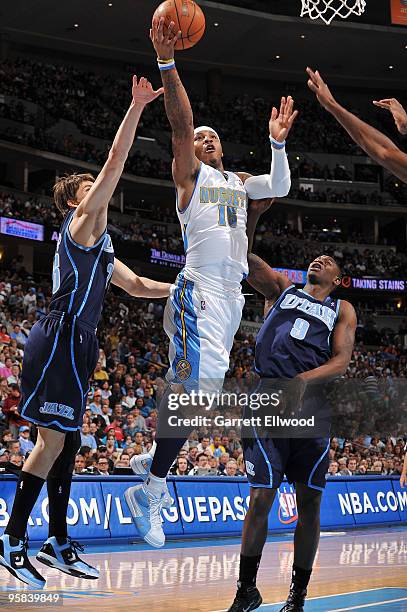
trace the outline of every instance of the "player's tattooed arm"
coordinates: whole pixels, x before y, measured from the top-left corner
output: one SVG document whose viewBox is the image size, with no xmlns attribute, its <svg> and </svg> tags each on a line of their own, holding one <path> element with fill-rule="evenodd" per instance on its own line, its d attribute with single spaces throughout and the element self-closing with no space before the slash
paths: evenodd
<svg viewBox="0 0 407 612">
<path fill-rule="evenodd" d="M 298 375 L 298 378 L 308 384 L 313 381 L 326 380 L 332 379 L 345 373 L 351 359 L 354 346 L 357 321 L 356 313 L 353 307 L 349 302 L 342 300 L 341 302 L 338 320 L 333 332 L 332 349 L 332 357 L 325 364 L 321 366 Z"/>
<path fill-rule="evenodd" d="M 168 297 L 170 292 L 171 285 L 168 283 L 159 282 L 143 277 L 137 275 L 121 261 L 115 258 L 114 265 L 114 269 L 112 277 L 112 283 L 121 288 L 133 297 L 158 298 Z"/>
<path fill-rule="evenodd" d="M 341 124 L 355 142 L 373 159 L 403 181 L 407 183 L 407 154 L 401 151 L 389 138 L 373 127 L 364 122 L 341 106 L 335 99 L 326 84 L 321 77 L 318 71 L 314 72 L 311 68 L 307 68 L 307 72 L 309 77 L 308 84 L 309 88 L 315 93 L 318 100 L 323 107 L 335 117 L 337 121 Z"/>
<path fill-rule="evenodd" d="M 138 82 L 134 75 L 132 85 L 132 100 L 129 108 L 117 132 L 109 153 L 108 158 L 92 186 L 84 198 L 77 207 L 70 225 L 70 232 L 75 241 L 84 246 L 92 246 L 99 238 L 106 229 L 108 206 L 124 168 L 128 154 L 133 144 L 138 123 L 145 106 L 164 93 L 162 88 L 154 91 L 148 80 L 142 76 Z"/>
<path fill-rule="evenodd" d="M 194 185 L 196 176 L 199 170 L 200 162 L 195 156 L 194 141 L 193 113 L 187 93 L 175 67 L 168 70 L 160 71 L 164 88 L 164 102 L 166 111 L 172 130 L 172 145 L 174 157 L 173 166 L 173 175 L 176 185 L 180 188 L 179 207 L 184 208 L 188 203 L 191 193 L 187 193 Z M 181 32 L 174 31 L 175 23 L 171 21 L 165 34 L 164 31 L 164 18 L 153 21 L 150 33 L 150 38 L 159 59 L 166 60 L 174 58 L 175 46 Z"/>
<path fill-rule="evenodd" d="M 249 273 L 247 280 L 251 286 L 265 297 L 265 315 L 268 311 L 284 290 L 292 284 L 286 276 L 273 270 L 266 262 L 256 255 L 249 253 L 248 255 Z"/>
</svg>

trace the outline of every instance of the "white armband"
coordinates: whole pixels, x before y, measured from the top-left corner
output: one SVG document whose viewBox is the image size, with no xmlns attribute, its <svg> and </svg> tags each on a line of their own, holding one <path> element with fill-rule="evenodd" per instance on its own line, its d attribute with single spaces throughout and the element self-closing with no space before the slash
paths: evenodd
<svg viewBox="0 0 407 612">
<path fill-rule="evenodd" d="M 291 175 L 287 155 L 285 149 L 285 143 L 279 143 L 270 137 L 272 148 L 272 159 L 270 173 L 262 175 L 250 177 L 245 181 L 244 185 L 249 198 L 253 200 L 267 198 L 281 198 L 287 196 L 290 190 L 291 184 Z"/>
</svg>

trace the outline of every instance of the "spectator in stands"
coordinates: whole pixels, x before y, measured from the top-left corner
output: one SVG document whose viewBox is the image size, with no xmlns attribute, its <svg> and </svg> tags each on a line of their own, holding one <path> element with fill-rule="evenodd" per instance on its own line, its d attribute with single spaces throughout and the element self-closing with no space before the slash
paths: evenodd
<svg viewBox="0 0 407 612">
<path fill-rule="evenodd" d="M 123 397 L 122 402 L 122 406 L 126 409 L 133 409 L 136 403 L 137 399 L 135 396 L 133 387 L 130 387 L 127 391 L 127 395 Z M 141 404 L 143 405 L 143 400 L 141 400 Z"/>
<path fill-rule="evenodd" d="M 0 469 L 5 469 L 3 465 L 1 464 L 7 463 L 9 460 L 9 452 L 6 448 L 2 447 L 4 448 L 0 448 Z"/>
<path fill-rule="evenodd" d="M 81 431 L 81 445 L 83 446 L 87 446 L 94 450 L 97 448 L 97 443 L 95 438 L 90 432 L 90 426 L 86 423 L 85 422 L 82 426 Z"/>
<path fill-rule="evenodd" d="M 7 327 L 6 325 L 2 325 L 0 328 L 0 344 L 7 345 L 9 345 L 11 339 L 9 334 L 8 333 Z"/>
<path fill-rule="evenodd" d="M 6 418 L 6 425 L 11 431 L 14 437 L 17 438 L 20 426 L 29 425 L 27 421 L 22 418 L 18 411 L 18 406 L 20 399 L 21 395 L 19 387 L 17 384 L 10 384 L 10 393 L 8 397 L 3 401 L 2 411 Z"/>
<path fill-rule="evenodd" d="M 212 454 L 212 451 L 210 445 L 210 437 L 208 436 L 203 436 L 200 441 L 200 442 L 197 447 L 199 453 L 203 452 Z"/>
<path fill-rule="evenodd" d="M 179 476 L 184 476 L 188 475 L 189 471 L 189 468 L 188 463 L 185 457 L 179 456 L 178 456 L 176 460 L 175 466 L 170 471 L 171 474 Z"/>
<path fill-rule="evenodd" d="M 225 452 L 221 454 L 219 460 L 219 468 L 218 466 L 219 473 L 223 473 L 230 458 L 230 457 L 229 453 Z"/>
<path fill-rule="evenodd" d="M 4 366 L 3 364 L 0 368 L 0 375 L 1 377 L 5 377 L 7 379 L 12 376 L 12 370 L 11 370 L 13 363 L 12 359 L 10 357 L 6 357 L 4 361 Z"/>
<path fill-rule="evenodd" d="M 101 387 L 102 401 L 105 400 L 109 400 L 110 396 L 111 398 L 112 393 L 110 389 L 109 381 L 104 381 Z"/>
<path fill-rule="evenodd" d="M 196 459 L 196 463 L 194 467 L 189 471 L 188 475 L 193 476 L 198 475 L 202 475 L 205 473 L 209 472 L 210 468 L 209 469 L 208 456 L 203 452 L 197 454 Z"/>
<path fill-rule="evenodd" d="M 82 474 L 86 471 L 85 468 L 85 459 L 82 455 L 78 453 L 75 457 L 74 468 L 74 475 L 78 475 Z"/>
<path fill-rule="evenodd" d="M 135 421 L 135 417 L 133 413 L 129 413 L 126 417 L 125 426 L 124 424 L 123 430 L 126 436 L 128 436 L 133 437 L 140 430 Z"/>
<path fill-rule="evenodd" d="M 19 387 L 20 387 L 21 381 L 21 373 L 20 366 L 18 363 L 14 363 L 11 368 L 12 375 L 7 378 L 7 382 L 9 385 L 14 384 L 15 384 Z"/>
<path fill-rule="evenodd" d="M 103 414 L 102 409 L 102 392 L 99 388 L 94 391 L 92 402 L 88 405 L 93 415 L 101 415 Z"/>
<path fill-rule="evenodd" d="M 237 462 L 233 459 L 229 459 L 227 463 L 226 464 L 225 469 L 222 474 L 222 475 L 230 477 L 240 476 L 244 476 L 238 470 Z"/>
<path fill-rule="evenodd" d="M 34 447 L 34 443 L 30 440 L 30 427 L 28 426 L 21 426 L 19 429 L 19 440 L 21 452 L 23 452 L 24 457 L 27 452 L 31 452 Z"/>
<path fill-rule="evenodd" d="M 145 420 L 145 423 L 146 429 L 151 430 L 156 430 L 157 426 L 157 419 L 158 415 L 156 409 L 153 409 Z"/>
<path fill-rule="evenodd" d="M 15 324 L 11 333 L 10 336 L 11 339 L 16 340 L 18 347 L 23 348 L 27 340 L 27 335 L 23 331 L 20 325 L 19 324 Z"/>
<path fill-rule="evenodd" d="M 140 409 L 137 407 L 135 407 L 132 412 L 133 412 L 135 419 L 135 425 L 138 429 L 140 431 L 145 431 L 146 429 L 146 422 L 144 418 L 140 413 Z"/>
<path fill-rule="evenodd" d="M 377 460 L 373 462 L 371 469 L 371 471 L 376 473 L 379 474 L 383 474 L 383 465 L 382 461 L 378 460 Z"/>
<path fill-rule="evenodd" d="M 109 476 L 109 464 L 108 459 L 103 457 L 99 457 L 99 458 L 96 465 L 97 469 L 97 474 L 103 476 Z"/>
<path fill-rule="evenodd" d="M 93 375 L 93 380 L 97 381 L 97 382 L 101 383 L 105 381 L 108 381 L 109 379 L 108 373 L 103 369 L 102 370 L 102 365 L 100 361 L 98 361 L 95 368 Z"/>
<path fill-rule="evenodd" d="M 221 454 L 226 452 L 225 448 L 221 445 L 221 438 L 219 435 L 215 435 L 213 439 L 213 443 L 210 446 L 211 451 L 213 456 L 214 456 L 218 458 L 222 455 Z"/>
</svg>

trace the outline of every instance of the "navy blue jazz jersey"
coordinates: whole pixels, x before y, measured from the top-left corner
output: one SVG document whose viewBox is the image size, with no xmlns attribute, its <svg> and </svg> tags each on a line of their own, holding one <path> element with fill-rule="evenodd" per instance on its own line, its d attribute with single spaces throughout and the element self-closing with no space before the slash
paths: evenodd
<svg viewBox="0 0 407 612">
<path fill-rule="evenodd" d="M 99 350 L 96 335 L 96 328 L 101 315 L 104 299 L 114 268 L 114 252 L 110 236 L 105 232 L 93 247 L 84 247 L 76 243 L 70 235 L 69 226 L 75 211 L 67 215 L 62 225 L 53 263 L 53 288 L 49 313 L 33 326 L 25 347 L 22 376 L 22 397 L 20 403 L 20 414 L 29 421 L 61 431 L 72 431 L 80 427 L 89 386 L 88 382 L 97 362 Z"/>
<path fill-rule="evenodd" d="M 332 332 L 336 323 L 339 310 L 340 301 L 328 296 L 324 302 L 320 302 L 301 289 L 296 289 L 294 285 L 284 291 L 270 310 L 256 340 L 255 367 L 258 374 L 263 377 L 276 378 L 294 378 L 297 374 L 322 366 L 331 356 L 331 342 Z"/>
<path fill-rule="evenodd" d="M 317 368 L 327 362 L 331 357 L 332 335 L 339 315 L 340 301 L 328 296 L 322 303 L 303 290 L 292 285 L 285 290 L 268 313 L 256 339 L 255 368 L 260 377 L 270 379 L 290 379 L 303 372 Z M 246 468 L 251 486 L 277 488 L 285 474 L 290 482 L 299 482 L 323 491 L 328 462 L 329 438 L 259 438 L 255 430 L 254 435 L 247 436 L 244 442 Z M 321 409 L 326 401 L 324 390 L 320 388 L 316 391 L 306 392 L 302 406 L 304 416 L 310 415 Z"/>
</svg>

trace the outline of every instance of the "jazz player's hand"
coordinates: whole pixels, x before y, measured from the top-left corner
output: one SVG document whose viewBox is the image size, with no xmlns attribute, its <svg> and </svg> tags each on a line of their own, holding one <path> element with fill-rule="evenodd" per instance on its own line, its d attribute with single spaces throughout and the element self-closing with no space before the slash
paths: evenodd
<svg viewBox="0 0 407 612">
<path fill-rule="evenodd" d="M 293 111 L 294 101 L 292 97 L 289 96 L 286 98 L 282 96 L 281 100 L 279 112 L 276 107 L 273 107 L 269 123 L 269 132 L 272 137 L 279 142 L 285 141 L 298 114 L 297 110 Z"/>
<path fill-rule="evenodd" d="M 401 488 L 404 488 L 406 484 L 407 480 L 407 474 L 403 472 L 400 477 L 400 484 Z"/>
<path fill-rule="evenodd" d="M 308 84 L 309 89 L 315 93 L 317 98 L 320 103 L 325 109 L 329 111 L 336 103 L 336 101 L 329 89 L 327 85 L 323 80 L 318 71 L 314 72 L 311 68 L 307 67 L 306 71 L 309 77 Z"/>
<path fill-rule="evenodd" d="M 181 36 L 181 31 L 175 32 L 175 24 L 172 20 L 164 34 L 164 26 L 165 20 L 162 18 L 153 21 L 150 31 L 150 37 L 158 58 L 162 60 L 166 60 L 174 58 L 175 46 L 177 41 Z"/>
<path fill-rule="evenodd" d="M 132 94 L 132 101 L 134 105 L 143 107 L 157 98 L 164 93 L 164 88 L 160 88 L 155 91 L 149 81 L 145 77 L 141 77 L 137 83 L 137 77 L 135 74 L 133 77 Z"/>
<path fill-rule="evenodd" d="M 373 101 L 373 104 L 381 108 L 388 110 L 393 116 L 396 126 L 398 130 L 401 134 L 407 134 L 407 114 L 405 110 L 399 101 L 394 98 L 389 99 L 384 99 L 377 101 Z"/>
</svg>

